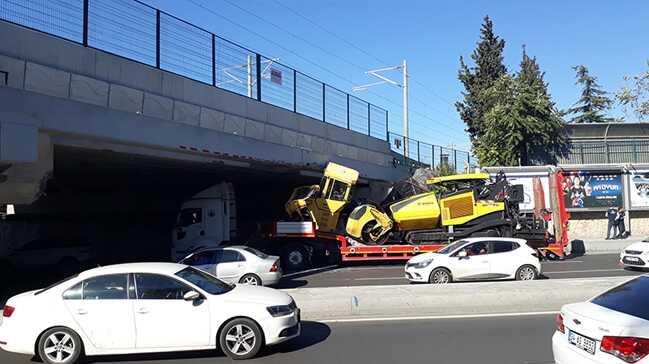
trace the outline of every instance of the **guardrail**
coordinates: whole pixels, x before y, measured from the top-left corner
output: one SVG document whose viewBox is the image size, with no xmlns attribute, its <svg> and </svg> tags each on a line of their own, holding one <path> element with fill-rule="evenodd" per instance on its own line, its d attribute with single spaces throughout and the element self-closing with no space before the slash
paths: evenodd
<svg viewBox="0 0 649 364">
<path fill-rule="evenodd" d="M 390 146 L 392 151 L 400 155 L 396 162 L 413 168 L 421 166 L 440 169 L 445 168 L 451 169 L 457 172 L 464 172 L 477 165 L 477 161 L 466 151 L 431 144 L 412 139 L 396 133 L 389 132 L 388 135 Z"/>
<path fill-rule="evenodd" d="M 132 60 L 267 103 L 341 127 L 384 140 L 388 140 L 388 111 L 349 94 L 281 63 L 277 59 L 264 56 L 170 14 L 136 0 L 0 0 L 0 19 Z"/>
</svg>

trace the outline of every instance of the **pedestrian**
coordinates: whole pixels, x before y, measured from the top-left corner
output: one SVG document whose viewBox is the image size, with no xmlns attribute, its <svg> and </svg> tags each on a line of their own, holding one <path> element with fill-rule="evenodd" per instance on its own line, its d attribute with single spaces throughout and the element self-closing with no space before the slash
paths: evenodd
<svg viewBox="0 0 649 364">
<path fill-rule="evenodd" d="M 618 232 L 616 237 L 620 239 L 624 239 L 627 238 L 627 233 L 625 227 L 625 212 L 624 208 L 619 208 L 618 213 L 616 219 L 617 230 Z"/>
<path fill-rule="evenodd" d="M 605 240 L 610 240 L 616 236 L 616 228 L 615 224 L 618 212 L 616 207 L 615 207 L 609 202 L 608 206 L 609 206 L 605 214 L 606 217 L 608 221 L 606 236 Z"/>
</svg>

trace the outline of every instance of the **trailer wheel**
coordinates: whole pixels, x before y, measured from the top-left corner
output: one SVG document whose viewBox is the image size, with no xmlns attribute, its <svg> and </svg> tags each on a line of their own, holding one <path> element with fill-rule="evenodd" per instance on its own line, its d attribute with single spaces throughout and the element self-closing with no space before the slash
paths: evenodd
<svg viewBox="0 0 649 364">
<path fill-rule="evenodd" d="M 286 270 L 293 271 L 301 270 L 307 268 L 309 264 L 309 259 L 307 251 L 304 247 L 297 245 L 287 247 L 284 251 L 281 261 L 285 266 Z"/>
</svg>

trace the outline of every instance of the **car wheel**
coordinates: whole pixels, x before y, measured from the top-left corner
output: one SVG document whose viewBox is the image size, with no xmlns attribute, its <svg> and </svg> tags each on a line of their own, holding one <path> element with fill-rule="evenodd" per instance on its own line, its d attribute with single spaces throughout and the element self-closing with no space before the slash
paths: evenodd
<svg viewBox="0 0 649 364">
<path fill-rule="evenodd" d="M 524 265 L 519 268 L 516 273 L 516 280 L 524 281 L 525 280 L 535 280 L 537 277 L 537 272 L 536 268 L 530 265 Z"/>
<path fill-rule="evenodd" d="M 239 318 L 231 321 L 226 324 L 221 331 L 219 340 L 222 351 L 231 359 L 238 360 L 248 359 L 254 357 L 259 351 L 263 344 L 263 337 L 259 326 L 252 320 L 243 318 Z"/>
<path fill-rule="evenodd" d="M 291 246 L 286 249 L 281 260 L 283 264 L 285 264 L 286 269 L 290 271 L 295 271 L 305 269 L 308 265 L 308 257 L 306 249 L 304 247 L 297 245 Z"/>
<path fill-rule="evenodd" d="M 262 281 L 260 277 L 255 274 L 246 274 L 240 278 L 239 283 L 243 284 L 260 286 L 262 285 Z"/>
<path fill-rule="evenodd" d="M 55 327 L 44 332 L 40 337 L 38 344 L 38 353 L 43 362 L 50 364 L 72 364 L 77 362 L 83 353 L 83 346 L 80 337 L 73 331 L 67 328 L 61 327 Z"/>
<path fill-rule="evenodd" d="M 435 268 L 430 274 L 429 279 L 429 283 L 434 284 L 447 284 L 452 282 L 452 276 L 449 270 L 448 270 L 444 268 Z"/>
</svg>

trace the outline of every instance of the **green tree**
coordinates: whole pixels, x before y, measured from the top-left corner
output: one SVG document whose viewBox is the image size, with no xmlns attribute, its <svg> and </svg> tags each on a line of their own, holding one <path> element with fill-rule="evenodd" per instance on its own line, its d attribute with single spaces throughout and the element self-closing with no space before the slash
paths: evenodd
<svg viewBox="0 0 649 364">
<path fill-rule="evenodd" d="M 626 114 L 627 114 L 629 106 L 639 121 L 649 120 L 649 60 L 647 60 L 648 69 L 640 74 L 633 76 L 625 76 L 624 79 L 627 84 L 616 94 L 616 98 L 619 104 L 623 106 Z"/>
<path fill-rule="evenodd" d="M 475 65 L 470 67 L 465 63 L 463 57 L 460 57 L 460 68 L 458 77 L 466 90 L 462 93 L 464 100 L 455 104 L 460 116 L 467 126 L 467 131 L 472 141 L 480 138 L 484 130 L 484 116 L 487 110 L 482 97 L 483 92 L 494 84 L 502 75 L 506 74 L 507 70 L 503 63 L 503 50 L 506 43 L 493 32 L 493 23 L 489 17 L 485 16 L 481 29 L 480 39 L 471 57 Z"/>
<path fill-rule="evenodd" d="M 547 85 L 543 79 L 543 75 L 535 58 L 530 58 L 524 51 L 519 73 L 515 76 L 504 74 L 493 85 L 482 93 L 481 97 L 488 110 L 485 115 L 484 131 L 474 144 L 474 150 L 482 166 L 505 166 L 556 163 L 559 156 L 565 154 L 567 141 L 563 122 L 547 90 Z"/>
<path fill-rule="evenodd" d="M 575 114 L 569 122 L 576 123 L 598 123 L 615 121 L 613 119 L 605 116 L 601 113 L 607 110 L 612 106 L 612 100 L 606 96 L 607 94 L 596 81 L 595 77 L 590 75 L 588 68 L 583 65 L 572 67 L 576 72 L 576 76 L 577 80 L 575 84 L 582 86 L 582 91 L 580 99 L 571 108 L 567 110 L 566 114 Z"/>
</svg>

